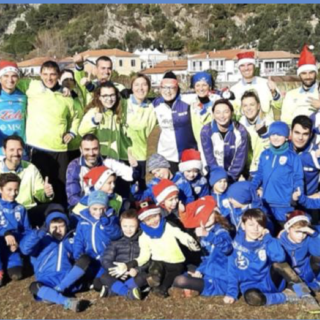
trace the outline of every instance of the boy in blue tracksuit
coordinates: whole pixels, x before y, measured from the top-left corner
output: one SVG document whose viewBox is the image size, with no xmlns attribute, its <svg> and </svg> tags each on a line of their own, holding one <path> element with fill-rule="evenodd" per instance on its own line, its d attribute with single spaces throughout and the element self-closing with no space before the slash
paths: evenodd
<svg viewBox="0 0 320 320">
<path fill-rule="evenodd" d="M 147 161 L 147 169 L 154 177 L 147 185 L 146 190 L 139 190 L 136 184 L 132 186 L 131 191 L 136 201 L 142 201 L 147 199 L 151 199 L 156 202 L 152 189 L 156 185 L 163 179 L 169 179 L 178 186 L 179 192 L 179 199 L 183 204 L 187 204 L 195 200 L 194 199 L 192 189 L 188 181 L 182 180 L 178 174 L 173 175 L 170 169 L 170 163 L 162 155 L 158 154 L 153 154 Z"/>
<path fill-rule="evenodd" d="M 185 212 L 181 218 L 185 228 L 195 229 L 195 233 L 199 237 L 203 255 L 201 263 L 194 273 L 177 276 L 172 287 L 168 292 L 174 297 L 187 297 L 196 295 L 197 293 L 203 296 L 208 296 L 225 295 L 228 282 L 228 275 L 226 271 L 228 267 L 228 256 L 233 252 L 232 241 L 229 232 L 229 225 L 226 219 L 216 211 L 216 202 L 212 197 L 206 196 L 188 205 Z"/>
<path fill-rule="evenodd" d="M 201 156 L 199 151 L 192 149 L 188 149 L 183 151 L 181 157 L 181 161 L 179 164 L 179 170 L 176 174 L 177 179 L 175 183 L 178 185 L 182 183 L 182 182 L 190 184 L 193 194 L 195 200 L 210 194 L 209 193 L 209 187 L 207 179 L 201 174 L 202 168 Z"/>
<path fill-rule="evenodd" d="M 100 258 L 106 248 L 107 248 L 111 241 L 120 238 L 121 234 L 121 229 L 120 229 L 117 217 L 113 215 L 113 210 L 107 210 L 108 202 L 108 197 L 106 193 L 98 190 L 91 193 L 88 198 L 88 204 L 89 208 L 80 212 L 80 220 L 78 223 L 74 240 L 74 256 L 76 260 L 84 254 L 89 255 L 91 262 L 87 274 L 89 278 L 94 279 L 94 288 L 99 291 L 101 290 L 102 286 L 101 287 L 100 277 L 104 271 L 101 265 Z"/>
<path fill-rule="evenodd" d="M 16 174 L 10 173 L 0 174 L 0 191 L 1 195 L 0 202 L 0 256 L 3 266 L 2 270 L 6 270 L 10 279 L 15 280 L 20 280 L 23 275 L 23 261 L 20 253 L 19 244 L 25 234 L 31 230 L 26 209 L 15 201 L 18 194 L 21 180 Z M 2 276 L 0 280 L 2 281 Z"/>
<path fill-rule="evenodd" d="M 285 228 L 280 237 L 280 242 L 286 252 L 287 260 L 290 265 L 293 269 L 310 288 L 315 291 L 320 291 L 320 236 L 318 227 L 310 228 L 310 218 L 303 212 L 295 209 L 288 217 L 288 219 L 284 226 Z"/>
<path fill-rule="evenodd" d="M 316 302 L 309 292 L 304 291 L 306 286 L 302 283 L 295 280 L 287 269 L 284 263 L 285 259 L 285 253 L 278 239 L 273 238 L 266 227 L 267 221 L 265 214 L 260 209 L 249 209 L 243 214 L 241 228 L 237 234 L 233 242 L 234 251 L 229 258 L 228 273 L 228 287 L 224 302 L 228 304 L 234 303 L 239 294 L 239 288 L 245 300 L 249 305 L 256 306 L 288 303 L 297 303 L 301 298 L 310 305 L 315 305 L 318 307 Z M 286 284 L 284 279 L 288 280 L 295 291 L 288 289 L 284 291 Z"/>
<path fill-rule="evenodd" d="M 45 213 L 46 217 L 44 226 L 39 229 L 35 229 L 29 232 L 24 238 L 21 243 L 21 252 L 25 255 L 29 255 L 34 271 L 36 281 L 31 283 L 29 289 L 37 301 L 45 301 L 61 305 L 65 308 L 77 312 L 82 311 L 83 306 L 83 301 L 72 298 L 68 298 L 61 293 L 65 292 L 71 294 L 76 292 L 82 287 L 76 283 L 84 274 L 89 264 L 88 257 L 84 256 L 80 257 L 81 258 L 74 262 L 73 249 L 73 232 L 67 232 L 69 222 L 67 216 L 63 213 L 63 209 L 60 205 L 50 204 Z"/>
</svg>

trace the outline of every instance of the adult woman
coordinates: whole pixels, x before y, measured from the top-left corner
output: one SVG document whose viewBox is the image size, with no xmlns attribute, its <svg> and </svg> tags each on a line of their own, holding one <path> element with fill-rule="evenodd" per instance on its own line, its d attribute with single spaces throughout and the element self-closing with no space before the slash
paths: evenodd
<svg viewBox="0 0 320 320">
<path fill-rule="evenodd" d="M 249 134 L 250 138 L 250 150 L 248 158 L 250 174 L 251 178 L 254 175 L 258 168 L 258 164 L 260 155 L 263 150 L 269 147 L 269 139 L 267 135 L 267 131 L 269 126 L 273 121 L 271 117 L 263 113 L 261 109 L 259 97 L 255 91 L 246 91 L 243 95 L 241 99 L 241 109 L 243 116 L 241 117 L 240 122 L 247 130 Z"/>
<path fill-rule="evenodd" d="M 131 80 L 131 89 L 133 93 L 130 95 L 129 99 L 122 101 L 122 115 L 121 124 L 123 129 L 121 138 L 121 154 L 120 158 L 124 160 L 128 159 L 128 153 L 133 156 L 133 158 L 137 160 L 141 171 L 142 178 L 144 178 L 146 169 L 145 168 L 147 156 L 147 142 L 149 136 L 156 124 L 157 119 L 153 108 L 151 104 L 147 99 L 147 96 L 151 88 L 151 84 L 149 78 L 142 74 L 138 74 Z"/>
<path fill-rule="evenodd" d="M 232 104 L 227 99 L 221 99 L 216 101 L 212 108 L 212 122 L 204 126 L 201 132 L 201 138 L 203 157 L 207 165 L 211 169 L 217 166 L 222 167 L 227 171 L 230 181 L 237 181 L 239 178 L 244 168 L 247 159 L 248 145 L 248 134 L 244 126 L 232 120 L 233 112 L 234 112 Z"/>
<path fill-rule="evenodd" d="M 83 136 L 88 133 L 93 133 L 98 137 L 100 144 L 100 151 L 102 156 L 112 158 L 118 160 L 120 159 L 120 121 L 121 117 L 120 98 L 119 92 L 112 82 L 108 81 L 103 83 L 95 90 L 93 99 L 86 108 L 84 116 L 79 127 L 79 134 Z"/>
</svg>

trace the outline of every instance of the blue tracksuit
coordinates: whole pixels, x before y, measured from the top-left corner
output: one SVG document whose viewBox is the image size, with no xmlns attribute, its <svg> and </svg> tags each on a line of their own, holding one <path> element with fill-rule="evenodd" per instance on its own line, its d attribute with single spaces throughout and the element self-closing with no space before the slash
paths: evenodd
<svg viewBox="0 0 320 320">
<path fill-rule="evenodd" d="M 279 288 L 276 288 L 270 276 L 270 267 L 273 262 L 281 262 L 285 261 L 285 253 L 279 241 L 268 234 L 265 235 L 262 240 L 251 242 L 246 241 L 245 234 L 241 228 L 233 241 L 233 254 L 229 257 L 228 274 L 229 279 L 228 284 L 227 295 L 237 300 L 239 293 L 239 287 L 242 294 L 251 289 L 258 289 L 264 294 L 281 292 L 284 288 L 284 280 L 281 284 Z M 285 302 L 285 297 L 282 295 L 279 303 Z M 266 294 L 267 298 L 267 304 L 271 304 L 268 300 L 271 297 Z"/>
<path fill-rule="evenodd" d="M 228 197 L 227 190 L 222 194 L 217 194 L 212 191 L 211 194 L 211 196 L 215 199 L 217 203 L 217 207 L 218 207 L 222 216 L 227 217 L 229 216 L 230 212 L 230 203 L 228 199 Z"/>
<path fill-rule="evenodd" d="M 5 201 L 0 198 L 0 254 L 2 262 L 5 268 L 10 268 L 23 265 L 19 249 L 14 252 L 11 252 L 5 241 L 4 236 L 9 235 L 9 234 L 14 236 L 18 245 L 23 238 L 31 229 L 28 218 L 26 209 L 21 205 L 16 202 L 11 202 Z"/>
<path fill-rule="evenodd" d="M 180 200 L 185 204 L 187 204 L 194 201 L 194 198 L 190 184 L 185 180 L 180 179 L 178 175 L 177 174 L 170 180 L 176 184 L 179 190 L 179 196 L 178 194 L 179 200 Z M 148 198 L 151 198 L 156 204 L 156 200 L 153 193 L 152 188 L 153 186 L 158 184 L 161 180 L 157 178 L 152 178 L 147 185 L 147 188 L 144 190 L 135 191 L 136 187 L 136 185 L 132 185 L 131 191 L 136 201 L 142 201 Z"/>
<path fill-rule="evenodd" d="M 199 271 L 203 274 L 204 288 L 200 295 L 206 296 L 224 295 L 226 292 L 228 281 L 228 275 L 226 271 L 228 267 L 228 257 L 232 252 L 232 240 L 227 230 L 223 229 L 218 223 L 209 231 L 209 233 L 206 237 L 202 237 L 200 241 L 201 246 L 206 253 L 200 265 L 197 269 Z"/>
<path fill-rule="evenodd" d="M 192 181 L 187 180 L 182 172 L 177 172 L 175 176 L 175 179 L 177 179 L 175 183 L 177 185 L 184 183 L 188 183 L 191 187 L 194 199 L 196 200 L 202 197 L 206 196 L 210 194 L 209 189 L 209 187 L 207 179 L 199 173 L 197 177 Z"/>
<path fill-rule="evenodd" d="M 119 226 L 118 219 L 116 216 L 108 216 L 104 215 L 98 220 L 91 216 L 89 209 L 85 209 L 80 212 L 81 218 L 78 223 L 76 230 L 76 234 L 74 240 L 74 255 L 75 259 L 80 258 L 82 254 L 86 254 L 99 263 L 95 262 L 93 267 L 98 272 L 92 271 L 100 276 L 103 272 L 103 269 L 101 267 L 100 258 L 104 251 L 108 246 L 112 240 L 116 240 L 121 237 L 121 230 Z"/>
<path fill-rule="evenodd" d="M 310 265 L 310 260 L 311 256 L 320 256 L 320 236 L 319 232 L 320 228 L 318 227 L 313 235 L 309 235 L 300 243 L 294 243 L 288 238 L 288 234 L 285 230 L 281 235 L 280 242 L 284 249 L 286 253 L 288 263 L 310 288 L 315 289 L 319 289 L 320 285 L 320 274 L 315 275 Z"/>
</svg>

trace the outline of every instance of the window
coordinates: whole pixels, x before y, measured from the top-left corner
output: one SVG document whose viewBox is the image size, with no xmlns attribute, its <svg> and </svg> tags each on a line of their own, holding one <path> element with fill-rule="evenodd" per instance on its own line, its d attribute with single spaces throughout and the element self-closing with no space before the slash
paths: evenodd
<svg viewBox="0 0 320 320">
<path fill-rule="evenodd" d="M 202 70 L 202 61 L 200 61 L 199 64 L 199 70 Z"/>
<path fill-rule="evenodd" d="M 131 67 L 135 67 L 136 65 L 136 61 L 135 60 L 131 60 Z"/>
<path fill-rule="evenodd" d="M 120 58 L 119 63 L 119 67 L 123 67 L 123 62 Z"/>
<path fill-rule="evenodd" d="M 193 70 L 196 70 L 196 63 L 197 62 L 193 61 Z"/>
<path fill-rule="evenodd" d="M 274 70 L 274 62 L 265 62 L 265 68 L 269 71 Z"/>
<path fill-rule="evenodd" d="M 281 61 L 277 63 L 277 68 L 280 70 L 288 70 L 290 67 L 290 62 L 288 61 Z"/>
</svg>

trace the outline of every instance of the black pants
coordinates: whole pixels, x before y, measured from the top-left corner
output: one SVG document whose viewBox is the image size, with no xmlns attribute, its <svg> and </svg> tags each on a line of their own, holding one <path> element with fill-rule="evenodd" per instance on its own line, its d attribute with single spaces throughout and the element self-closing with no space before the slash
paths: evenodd
<svg viewBox="0 0 320 320">
<path fill-rule="evenodd" d="M 42 226 L 45 220 L 45 212 L 48 207 L 50 204 L 51 203 L 48 203 L 44 204 L 39 204 L 36 206 L 28 210 L 28 215 L 29 221 L 32 227 L 33 228 Z"/>
<path fill-rule="evenodd" d="M 65 188 L 66 180 L 66 174 L 67 168 L 69 161 L 68 152 L 57 152 L 45 151 L 34 148 L 32 148 L 31 153 L 31 162 L 38 168 L 44 179 L 47 177 L 49 178 L 49 183 L 52 184 L 54 190 L 55 196 L 53 201 L 60 204 L 66 208 L 67 208 L 67 204 L 66 187 Z"/>
<path fill-rule="evenodd" d="M 103 285 L 109 287 L 107 288 L 111 288 L 114 283 L 118 281 L 120 281 L 125 282 L 119 279 L 114 277 L 109 274 L 107 270 L 101 277 L 100 280 Z M 142 273 L 143 274 L 139 273 L 134 278 L 135 284 L 136 282 L 137 287 L 141 288 L 147 285 L 146 276 L 146 274 Z"/>
<path fill-rule="evenodd" d="M 177 162 L 175 162 L 169 161 L 170 166 L 170 170 L 173 175 L 175 175 L 179 170 L 179 165 L 178 167 L 179 163 Z"/>
<path fill-rule="evenodd" d="M 197 291 L 200 293 L 203 291 L 204 287 L 204 280 L 201 278 L 197 278 L 190 276 L 192 275 L 186 274 L 188 275 L 181 275 L 175 278 L 173 285 L 173 287 L 184 289 L 188 289 L 192 290 Z"/>
</svg>

